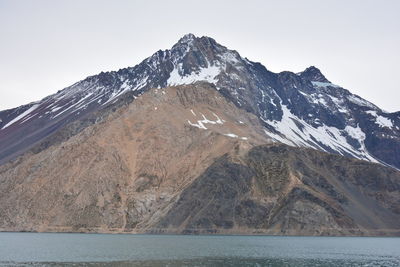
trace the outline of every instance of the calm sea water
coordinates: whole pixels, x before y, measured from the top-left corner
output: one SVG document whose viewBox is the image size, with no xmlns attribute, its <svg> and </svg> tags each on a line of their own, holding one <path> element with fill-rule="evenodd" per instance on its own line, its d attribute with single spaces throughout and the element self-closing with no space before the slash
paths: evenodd
<svg viewBox="0 0 400 267">
<path fill-rule="evenodd" d="M 283 237 L 261 236 L 192 236 L 170 235 L 122 235 L 100 234 L 75 234 L 37 233 L 0 233 L 0 266 L 168 266 L 400 266 L 400 238 L 336 237 Z"/>
</svg>

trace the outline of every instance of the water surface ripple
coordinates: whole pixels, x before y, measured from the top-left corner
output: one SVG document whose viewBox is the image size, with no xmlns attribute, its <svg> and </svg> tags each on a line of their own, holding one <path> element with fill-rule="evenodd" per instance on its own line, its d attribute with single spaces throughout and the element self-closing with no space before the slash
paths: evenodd
<svg viewBox="0 0 400 267">
<path fill-rule="evenodd" d="M 272 236 L 199 236 L 177 235 L 123 235 L 101 234 L 41 233 L 0 233 L 0 266 L 150 266 L 317 266 L 400 266 L 400 238 L 346 237 L 294 237 Z"/>
</svg>

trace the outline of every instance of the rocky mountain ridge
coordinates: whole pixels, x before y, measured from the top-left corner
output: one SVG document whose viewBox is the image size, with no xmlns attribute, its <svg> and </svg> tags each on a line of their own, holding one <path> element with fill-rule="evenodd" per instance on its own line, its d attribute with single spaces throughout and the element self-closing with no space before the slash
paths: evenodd
<svg viewBox="0 0 400 267">
<path fill-rule="evenodd" d="M 275 140 L 292 146 L 309 147 L 319 150 L 369 161 L 400 168 L 400 112 L 388 113 L 369 102 L 332 83 L 315 67 L 311 67 L 300 73 L 285 72 L 273 73 L 260 64 L 242 57 L 235 51 L 218 44 L 214 39 L 207 37 L 197 37 L 189 33 L 183 37 L 169 50 L 159 51 L 136 66 L 113 72 L 102 73 L 87 78 L 40 101 L 13 109 L 0 112 L 0 163 L 4 163 L 26 151 L 45 138 L 69 123 L 83 118 L 96 111 L 101 110 L 130 93 L 137 97 L 151 88 L 162 88 L 173 85 L 191 84 L 197 81 L 211 82 L 219 92 L 238 107 L 254 114 L 259 118 L 264 126 L 265 134 Z"/>
</svg>

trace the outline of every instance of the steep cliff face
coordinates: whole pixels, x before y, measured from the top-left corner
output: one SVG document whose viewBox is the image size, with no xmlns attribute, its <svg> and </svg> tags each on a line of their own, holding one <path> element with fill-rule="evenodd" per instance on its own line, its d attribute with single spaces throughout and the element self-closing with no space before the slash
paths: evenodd
<svg viewBox="0 0 400 267">
<path fill-rule="evenodd" d="M 240 108 L 209 83 L 194 84 L 149 90 L 138 98 L 127 98 L 85 120 L 81 120 L 64 127 L 38 144 L 26 154 L 0 167 L 0 229 L 10 231 L 76 231 L 152 233 L 236 233 L 259 234 L 356 235 L 399 235 L 400 223 L 400 175 L 398 171 L 380 165 L 333 155 L 311 149 L 292 147 L 271 142 L 257 116 Z"/>
</svg>

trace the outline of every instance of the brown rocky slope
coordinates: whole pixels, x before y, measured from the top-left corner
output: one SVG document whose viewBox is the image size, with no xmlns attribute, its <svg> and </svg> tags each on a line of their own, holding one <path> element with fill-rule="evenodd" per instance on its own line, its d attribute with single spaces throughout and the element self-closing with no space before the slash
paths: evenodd
<svg viewBox="0 0 400 267">
<path fill-rule="evenodd" d="M 295 148 L 272 143 L 265 133 L 257 118 L 232 104 L 210 85 L 205 83 L 150 90 L 135 100 L 116 107 L 102 119 L 71 134 L 64 128 L 21 157 L 0 167 L 0 229 L 4 231 L 59 231 L 182 233 L 294 234 L 311 235 L 400 235 L 400 175 L 398 171 L 375 164 L 328 154 L 310 149 Z"/>
</svg>

